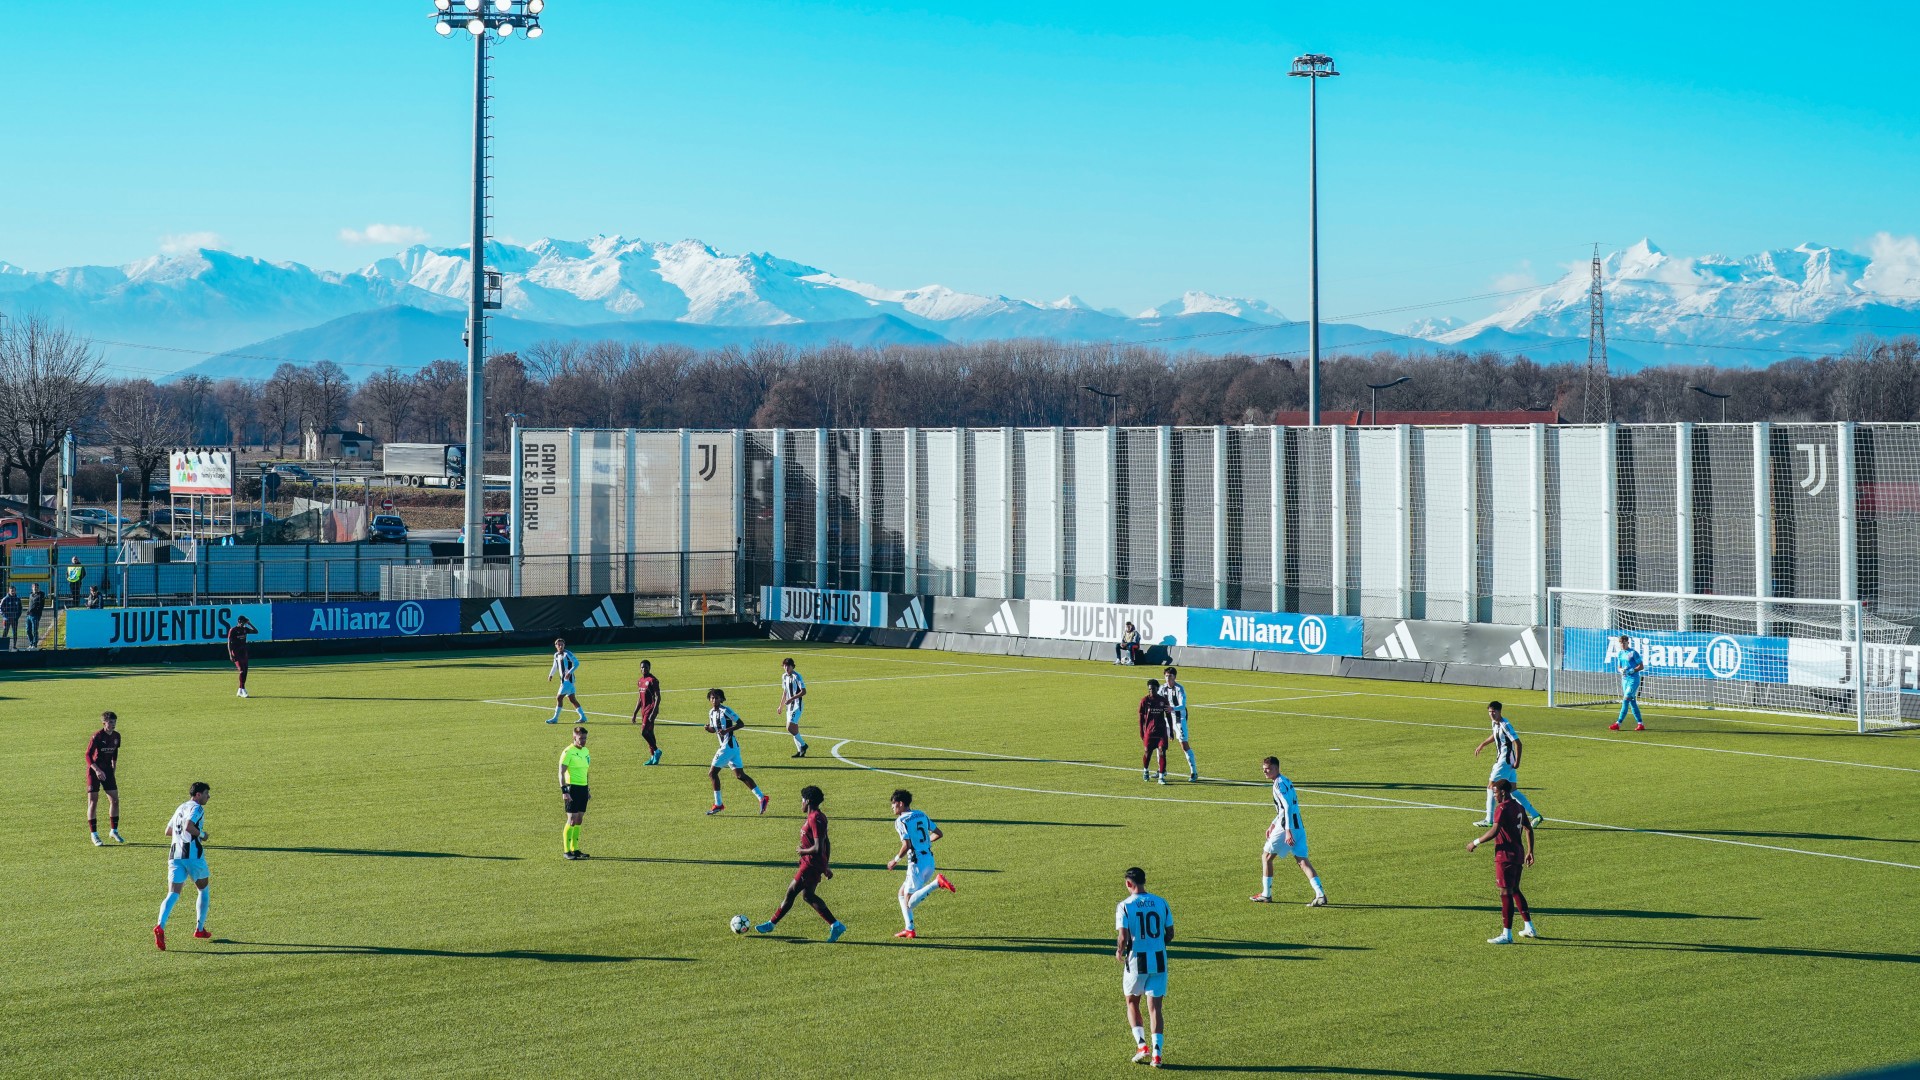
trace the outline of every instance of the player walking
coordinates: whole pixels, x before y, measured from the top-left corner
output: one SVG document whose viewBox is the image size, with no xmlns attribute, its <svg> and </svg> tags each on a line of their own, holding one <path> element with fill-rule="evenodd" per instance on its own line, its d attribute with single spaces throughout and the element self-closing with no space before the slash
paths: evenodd
<svg viewBox="0 0 1920 1080">
<path fill-rule="evenodd" d="M 925 813 L 912 809 L 912 793 L 904 789 L 893 791 L 891 798 L 897 834 L 902 842 L 899 850 L 885 866 L 892 871 L 903 857 L 908 860 L 906 878 L 899 890 L 899 902 L 906 928 L 893 935 L 897 938 L 917 938 L 913 910 L 937 888 L 957 893 L 955 886 L 937 870 L 931 844 L 945 834 Z"/>
<path fill-rule="evenodd" d="M 1619 635 L 1615 662 L 1616 669 L 1621 675 L 1622 701 L 1620 711 L 1615 721 L 1609 726 L 1609 730 L 1620 730 L 1630 711 L 1635 721 L 1634 731 L 1644 731 L 1645 727 L 1638 700 L 1642 679 L 1646 666 L 1642 655 L 1632 647 L 1630 640 L 1626 635 Z"/>
<path fill-rule="evenodd" d="M 249 652 L 248 635 L 258 633 L 257 628 L 244 616 L 240 616 L 227 632 L 227 649 L 230 660 L 236 668 L 238 679 L 237 698 L 248 698 L 249 694 L 246 686 L 249 668 Z"/>
<path fill-rule="evenodd" d="M 1179 742 L 1189 767 L 1189 781 L 1195 782 L 1199 781 L 1195 756 L 1189 744 L 1187 696 L 1183 685 L 1177 681 L 1177 667 L 1168 666 L 1163 669 L 1165 680 L 1161 693 L 1166 702 L 1174 738 Z"/>
<path fill-rule="evenodd" d="M 1166 752 L 1168 737 L 1168 728 L 1166 702 L 1161 695 L 1159 681 L 1147 679 L 1147 692 L 1138 705 L 1138 717 L 1140 733 L 1143 744 L 1143 780 L 1150 782 L 1154 779 L 1151 769 L 1152 758 L 1157 749 L 1159 756 L 1159 784 L 1165 785 Z"/>
<path fill-rule="evenodd" d="M 1499 935 L 1488 940 L 1488 944 L 1509 944 L 1513 942 L 1512 921 L 1516 906 L 1523 921 L 1521 936 L 1536 937 L 1526 899 L 1520 889 L 1522 868 L 1534 864 L 1535 833 L 1516 799 L 1512 781 L 1502 779 L 1495 781 L 1497 798 L 1492 827 L 1483 835 L 1467 843 L 1467 849 L 1471 854 L 1480 845 L 1492 841 L 1495 845 L 1495 864 L 1496 882 L 1501 892 L 1503 929 Z M 1521 833 L 1525 836 L 1524 852 L 1521 843 Z"/>
<path fill-rule="evenodd" d="M 1511 724 L 1502 716 L 1502 703 L 1496 700 L 1489 702 L 1487 707 L 1492 726 L 1492 733 L 1475 747 L 1475 757 L 1491 743 L 1496 746 L 1496 758 L 1489 778 L 1486 800 L 1486 817 L 1474 824 L 1481 827 L 1492 826 L 1496 799 L 1496 784 L 1503 779 L 1509 782 L 1513 797 L 1530 818 L 1533 826 L 1539 825 L 1544 819 L 1517 786 L 1517 768 L 1520 762 L 1522 750 L 1521 742 Z"/>
<path fill-rule="evenodd" d="M 1153 1068 L 1161 1067 L 1164 1037 L 1164 999 L 1167 989 L 1167 949 L 1174 941 L 1174 924 L 1167 901 L 1145 890 L 1146 872 L 1137 866 L 1125 871 L 1125 887 L 1129 895 L 1116 907 L 1117 955 L 1123 967 L 1123 990 L 1127 1015 L 1136 1048 L 1132 1061 L 1138 1063 L 1149 1059 Z M 1146 997 L 1152 1028 L 1151 1051 L 1140 1011 L 1141 999 Z"/>
<path fill-rule="evenodd" d="M 555 698 L 555 712 L 545 723 L 557 724 L 562 713 L 563 704 L 570 701 L 576 711 L 581 724 L 587 723 L 587 717 L 576 696 L 575 679 L 579 665 L 577 657 L 568 649 L 564 640 L 556 638 L 554 644 L 555 651 L 547 680 L 551 683 L 557 675 L 561 681 Z"/>
<path fill-rule="evenodd" d="M 1290 779 L 1281 774 L 1277 757 L 1269 756 L 1262 760 L 1262 773 L 1271 783 L 1276 815 L 1266 834 L 1262 855 L 1263 888 L 1260 893 L 1249 898 L 1256 903 L 1272 903 L 1273 864 L 1276 856 L 1284 852 L 1292 856 L 1309 882 L 1315 894 L 1308 907 L 1327 906 L 1328 901 L 1317 872 L 1308 858 L 1308 844 L 1300 814 L 1297 796 Z"/>
<path fill-rule="evenodd" d="M 636 722 L 641 725 L 641 734 L 651 749 L 651 755 L 644 764 L 650 766 L 657 765 L 661 758 L 661 752 L 654 735 L 654 727 L 661 703 L 662 689 L 658 679 L 652 674 L 650 661 L 642 659 L 639 678 L 637 682 L 638 698 L 630 723 Z"/>
<path fill-rule="evenodd" d="M 166 948 L 164 928 L 187 880 L 192 880 L 197 889 L 195 938 L 205 939 L 212 936 L 205 928 L 210 905 L 209 874 L 203 848 L 207 835 L 204 826 L 204 806 L 210 798 L 210 786 L 202 781 L 190 785 L 190 798 L 176 809 L 163 833 L 171 839 L 168 865 L 170 889 L 160 909 L 154 933 L 155 946 L 163 952 Z"/>
<path fill-rule="evenodd" d="M 793 659 L 789 657 L 782 660 L 782 698 L 779 711 L 786 724 L 786 728 L 797 749 L 792 758 L 805 758 L 809 746 L 800 734 L 799 723 L 803 712 L 806 689 L 803 677 L 798 673 Z"/>
<path fill-rule="evenodd" d="M 566 821 L 563 831 L 563 857 L 570 861 L 591 858 L 579 846 L 580 832 L 590 798 L 589 781 L 590 755 L 586 745 L 588 731 L 583 725 L 573 728 L 573 742 L 563 750 L 559 760 L 558 774 Z"/>
<path fill-rule="evenodd" d="M 783 899 L 769 920 L 756 925 L 755 930 L 762 934 L 771 933 L 798 897 L 812 907 L 829 926 L 828 943 L 836 942 L 846 931 L 846 925 L 834 917 L 826 903 L 817 896 L 816 889 L 821 881 L 832 877 L 827 819 L 820 809 L 824 796 L 820 788 L 809 784 L 800 791 L 805 817 L 797 850 L 800 858 L 796 873 Z"/>
<path fill-rule="evenodd" d="M 104 846 L 97 832 L 97 803 L 100 792 L 106 791 L 110 806 L 110 836 L 115 842 L 125 843 L 118 830 L 120 811 L 115 773 L 121 737 L 116 728 L 117 716 L 112 710 L 101 713 L 101 728 L 91 735 L 85 754 L 87 769 L 87 821 L 93 846 Z"/>
<path fill-rule="evenodd" d="M 715 687 L 706 694 L 711 707 L 705 730 L 716 735 L 720 744 L 710 767 L 710 777 L 713 793 L 713 805 L 706 813 L 711 816 L 725 809 L 719 774 L 723 768 L 731 768 L 737 778 L 750 789 L 759 802 L 760 814 L 765 815 L 771 799 L 764 793 L 744 770 L 737 734 L 746 725 L 734 710 L 725 705 L 725 692 Z"/>
</svg>

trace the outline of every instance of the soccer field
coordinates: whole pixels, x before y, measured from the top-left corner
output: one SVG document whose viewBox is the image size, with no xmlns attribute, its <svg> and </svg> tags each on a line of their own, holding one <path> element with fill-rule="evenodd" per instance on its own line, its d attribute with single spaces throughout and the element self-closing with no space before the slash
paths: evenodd
<svg viewBox="0 0 1920 1080">
<path fill-rule="evenodd" d="M 233 697 L 231 669 L 212 664 L 25 674 L 0 679 L 5 955 L 0 967 L 0 1072 L 7 1075 L 420 1076 L 1119 1075 L 1132 1068 L 1112 932 L 1124 868 L 1140 864 L 1175 914 L 1165 1055 L 1172 1069 L 1352 1077 L 1804 1077 L 1920 1056 L 1920 952 L 1910 918 L 1920 887 L 1920 740 L 1851 736 L 1839 720 L 1649 712 L 1647 733 L 1609 733 L 1599 711 L 1546 710 L 1540 694 L 1502 694 L 1525 744 L 1521 783 L 1548 819 L 1524 883 L 1542 939 L 1501 948 L 1484 942 L 1500 928 L 1490 851 L 1465 852 L 1483 808 L 1487 690 L 1187 669 L 1201 784 L 1186 783 L 1176 743 L 1169 787 L 1141 783 L 1135 705 L 1152 670 L 1023 658 L 749 642 L 743 646 L 580 649 L 593 767 L 581 862 L 563 861 L 556 763 L 571 723 L 552 728 L 543 650 L 257 664 L 248 701 Z M 792 875 L 802 785 L 824 787 L 837 873 L 820 891 L 851 930 L 835 945 L 803 905 L 769 937 L 728 933 L 729 915 L 765 919 Z M 149 933 L 166 886 L 162 826 L 193 780 L 208 781 L 213 940 L 194 941 L 190 884 L 158 953 Z M 1271 807 L 1257 761 L 1270 753 L 1295 782 L 1330 907 L 1312 910 L 1298 870 L 1275 866 L 1276 905 L 1249 904 Z M 922 939 L 900 943 L 889 792 L 904 785 L 947 834 L 934 850 L 959 892 L 937 892 L 918 911 Z M 103 708 L 120 713 L 124 845 L 92 848 L 84 826 L 81 752 Z M 765 817 L 729 774 L 726 813 L 709 818 L 704 689 L 721 685 L 746 721 L 745 765 L 774 801 Z M 666 686 L 659 768 L 627 718 L 642 656 Z M 793 654 L 808 682 L 803 761 L 775 719 L 779 656 Z"/>
</svg>

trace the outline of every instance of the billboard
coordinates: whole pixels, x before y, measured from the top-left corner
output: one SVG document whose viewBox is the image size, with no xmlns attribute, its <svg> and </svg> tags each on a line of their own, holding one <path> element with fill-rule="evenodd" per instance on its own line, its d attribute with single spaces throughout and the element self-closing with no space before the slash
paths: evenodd
<svg viewBox="0 0 1920 1080">
<path fill-rule="evenodd" d="M 1360 617 L 1268 612 L 1193 609 L 1188 612 L 1187 644 L 1199 647 L 1340 656 L 1360 656 L 1364 650 L 1363 622 Z"/>
<path fill-rule="evenodd" d="M 1118 642 L 1128 621 L 1134 623 L 1144 645 L 1188 645 L 1188 608 L 1145 605 L 1111 604 L 1044 600 L 1029 601 L 1030 624 L 1027 636 L 1055 639 Z"/>
<path fill-rule="evenodd" d="M 459 600 L 443 600 L 317 603 L 297 602 L 274 604 L 274 618 L 277 640 L 401 637 L 460 633 L 462 629 Z"/>
<path fill-rule="evenodd" d="M 882 627 L 886 626 L 887 598 L 885 593 L 778 587 L 762 589 L 762 618 L 767 621 L 862 627 Z"/>
<path fill-rule="evenodd" d="M 233 493 L 232 453 L 227 450 L 190 449 L 171 452 L 169 459 L 169 486 L 173 495 L 230 497 Z"/>
<path fill-rule="evenodd" d="M 228 630 L 244 616 L 259 630 L 249 640 L 264 641 L 274 640 L 273 606 L 264 604 L 211 604 L 207 605 L 108 609 L 76 609 L 67 611 L 66 645 L 70 648 L 111 648 L 198 644 L 224 644 Z"/>
<path fill-rule="evenodd" d="M 1792 681 L 1789 640 L 1784 638 L 1697 632 L 1628 632 L 1629 642 L 1641 653 L 1648 675 L 1787 684 Z M 1562 633 L 1560 666 L 1569 671 L 1614 672 L 1614 657 L 1618 654 L 1617 631 L 1588 628 L 1564 628 Z"/>
<path fill-rule="evenodd" d="M 634 624 L 634 608 L 631 594 L 608 594 L 577 596 L 515 597 L 492 599 L 471 599 L 460 601 L 459 624 L 468 633 L 508 633 L 518 631 L 557 631 L 629 627 Z"/>
</svg>

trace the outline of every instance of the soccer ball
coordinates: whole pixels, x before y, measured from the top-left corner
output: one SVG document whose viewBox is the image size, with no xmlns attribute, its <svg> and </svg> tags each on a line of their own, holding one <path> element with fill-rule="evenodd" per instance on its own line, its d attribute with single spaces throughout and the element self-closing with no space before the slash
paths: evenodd
<svg viewBox="0 0 1920 1080">
<path fill-rule="evenodd" d="M 745 915 L 734 915 L 729 922 L 729 927 L 734 934 L 743 934 L 747 932 L 750 927 L 750 921 Z"/>
</svg>

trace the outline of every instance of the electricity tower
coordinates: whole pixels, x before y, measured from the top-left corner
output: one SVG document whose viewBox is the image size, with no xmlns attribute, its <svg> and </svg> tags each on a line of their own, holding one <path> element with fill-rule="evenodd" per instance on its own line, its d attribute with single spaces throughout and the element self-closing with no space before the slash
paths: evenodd
<svg viewBox="0 0 1920 1080">
<path fill-rule="evenodd" d="M 1604 307 L 1603 266 L 1597 242 L 1591 260 L 1589 352 L 1583 397 L 1583 423 L 1606 423 L 1612 421 L 1611 390 L 1606 345 Z"/>
</svg>

